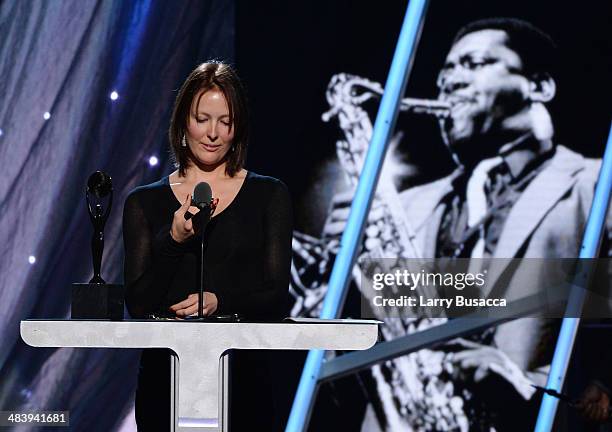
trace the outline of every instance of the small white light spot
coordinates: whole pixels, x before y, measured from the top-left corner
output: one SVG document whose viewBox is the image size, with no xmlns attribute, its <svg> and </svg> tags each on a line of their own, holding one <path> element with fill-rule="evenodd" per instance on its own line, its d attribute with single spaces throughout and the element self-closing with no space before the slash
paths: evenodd
<svg viewBox="0 0 612 432">
<path fill-rule="evenodd" d="M 3 131 L 0 127 L 0 137 L 4 136 L 3 135 Z"/>
<path fill-rule="evenodd" d="M 115 100 L 117 100 L 119 96 L 117 92 L 116 91 L 112 91 L 110 94 L 110 99 L 114 101 Z"/>
<path fill-rule="evenodd" d="M 28 261 L 30 264 L 34 264 L 36 261 L 36 257 L 32 255 L 31 254 L 28 258 Z"/>
<path fill-rule="evenodd" d="M 43 116 L 44 120 L 46 120 L 50 119 L 51 115 L 48 111 L 44 113 Z"/>
<path fill-rule="evenodd" d="M 156 156 L 152 156 L 149 158 L 149 162 L 150 166 L 156 166 L 158 163 L 159 162 L 157 157 Z"/>
</svg>

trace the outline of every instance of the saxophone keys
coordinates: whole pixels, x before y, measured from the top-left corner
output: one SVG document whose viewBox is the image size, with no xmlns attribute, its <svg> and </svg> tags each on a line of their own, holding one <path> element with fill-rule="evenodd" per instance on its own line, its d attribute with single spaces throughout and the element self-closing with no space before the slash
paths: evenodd
<svg viewBox="0 0 612 432">
<path fill-rule="evenodd" d="M 365 247 L 367 251 L 372 251 L 380 247 L 381 243 L 380 239 L 376 238 L 367 238 L 365 242 Z"/>
<path fill-rule="evenodd" d="M 374 225 L 369 225 L 366 230 L 366 236 L 370 238 L 373 238 L 378 236 L 380 232 L 380 230 L 378 226 Z"/>
</svg>

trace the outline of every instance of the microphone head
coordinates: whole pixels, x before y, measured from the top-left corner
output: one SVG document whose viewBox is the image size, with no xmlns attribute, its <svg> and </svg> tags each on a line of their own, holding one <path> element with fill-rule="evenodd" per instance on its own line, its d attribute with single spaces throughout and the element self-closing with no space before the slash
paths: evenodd
<svg viewBox="0 0 612 432">
<path fill-rule="evenodd" d="M 212 198 L 212 192 L 211 188 L 209 184 L 205 182 L 200 182 L 195 186 L 193 194 L 193 199 L 192 204 L 200 209 L 209 206 Z"/>
</svg>

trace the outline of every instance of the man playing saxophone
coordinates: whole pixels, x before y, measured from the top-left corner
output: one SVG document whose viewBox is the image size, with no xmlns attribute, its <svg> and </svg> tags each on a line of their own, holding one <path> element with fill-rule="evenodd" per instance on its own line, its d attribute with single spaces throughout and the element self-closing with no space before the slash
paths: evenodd
<svg viewBox="0 0 612 432">
<path fill-rule="evenodd" d="M 436 181 L 398 192 L 398 202 L 411 227 L 414 246 L 423 257 L 488 258 L 573 258 L 578 254 L 599 168 L 599 161 L 588 159 L 555 142 L 553 123 L 548 106 L 555 100 L 556 48 L 550 37 L 529 23 L 517 19 L 497 18 L 477 21 L 464 26 L 457 34 L 437 78 L 438 98 L 432 109 L 439 121 L 442 138 L 457 165 L 453 173 Z M 470 430 L 529 430 L 533 426 L 538 405 L 532 384 L 544 385 L 556 337 L 556 323 L 539 319 L 523 318 L 498 326 L 486 343 L 462 339 L 455 342 L 452 360 L 476 388 L 495 390 L 486 395 L 485 405 L 493 414 L 485 416 L 486 420 L 469 418 Z M 338 238 L 344 228 L 353 191 L 337 195 L 324 229 L 325 238 Z M 418 426 L 406 420 L 406 430 L 420 430 Z M 391 431 L 394 427 L 388 423 L 380 428 Z M 608 236 L 612 219 L 608 218 Z"/>
</svg>

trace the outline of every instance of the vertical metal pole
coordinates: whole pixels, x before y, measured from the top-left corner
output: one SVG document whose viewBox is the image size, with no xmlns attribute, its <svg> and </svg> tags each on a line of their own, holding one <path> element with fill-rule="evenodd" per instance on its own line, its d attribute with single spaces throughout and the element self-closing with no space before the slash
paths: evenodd
<svg viewBox="0 0 612 432">
<path fill-rule="evenodd" d="M 171 393 L 170 398 L 170 414 L 171 412 L 170 421 L 170 431 L 175 432 L 178 426 L 178 401 L 179 379 L 179 362 L 176 353 L 172 350 L 170 357 L 170 374 L 171 380 L 170 389 Z"/>
<path fill-rule="evenodd" d="M 220 400 L 221 405 L 220 420 L 220 431 L 225 432 L 229 431 L 229 400 L 231 388 L 230 389 L 229 364 L 230 353 L 227 352 L 221 356 L 219 361 L 220 365 L 220 386 L 219 386 L 221 395 Z"/>
<path fill-rule="evenodd" d="M 581 259 L 597 257 L 609 205 L 612 186 L 612 124 L 611 126 L 607 143 L 584 236 L 579 255 Z M 579 316 L 584 300 L 584 291 L 579 284 L 573 287 L 565 314 L 571 318 L 564 318 L 558 339 L 547 383 L 548 388 L 561 391 L 569 364 L 573 346 L 580 321 L 580 319 L 571 317 Z M 535 429 L 536 432 L 549 432 L 552 428 L 558 404 L 558 399 L 545 394 L 542 401 Z"/>
<path fill-rule="evenodd" d="M 412 64 L 423 23 L 428 0 L 410 0 L 407 9 L 385 87 L 385 89 L 374 127 L 371 141 L 352 205 L 346 227 L 341 239 L 341 246 L 335 261 L 320 318 L 325 319 L 337 318 L 340 312 L 356 256 L 358 252 L 361 238 L 391 134 L 395 126 L 400 102 L 403 95 Z M 308 354 L 285 432 L 299 432 L 306 428 L 314 400 L 314 396 L 324 354 L 324 350 L 311 350 Z"/>
</svg>

